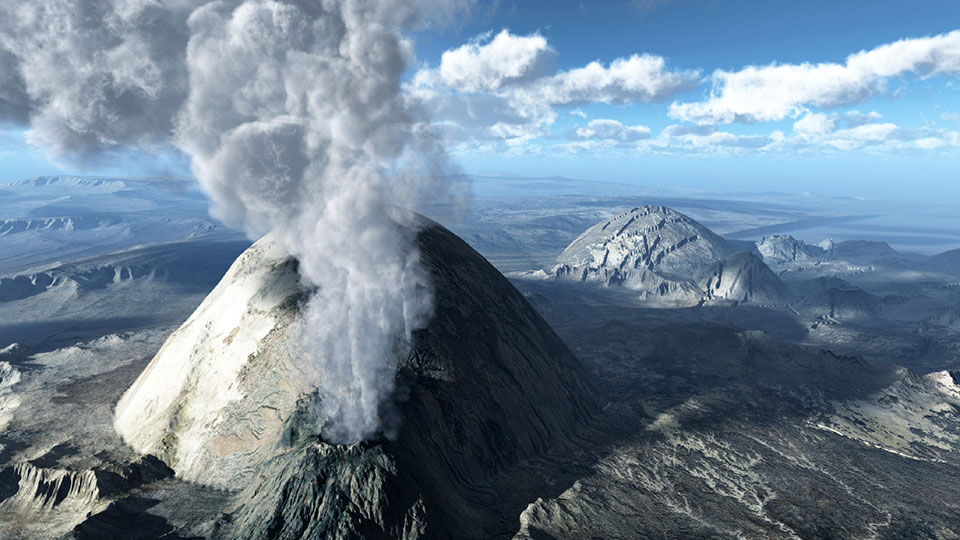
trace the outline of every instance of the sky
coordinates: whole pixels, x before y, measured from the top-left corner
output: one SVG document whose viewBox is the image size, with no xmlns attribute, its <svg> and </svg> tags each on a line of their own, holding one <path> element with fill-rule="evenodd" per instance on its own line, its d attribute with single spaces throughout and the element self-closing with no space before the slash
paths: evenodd
<svg viewBox="0 0 960 540">
<path fill-rule="evenodd" d="M 960 2 L 943 0 L 915 1 L 809 1 L 637 0 L 581 2 L 502 1 L 477 3 L 453 25 L 432 26 L 412 36 L 413 58 L 404 79 L 403 93 L 426 109 L 453 159 L 470 175 L 556 176 L 658 187 L 819 193 L 916 200 L 960 200 Z M 58 172 L 131 175 L 190 174 L 185 158 L 132 151 L 81 164 L 55 161 L 29 144 L 29 131 L 11 126 L 0 132 L 0 181 Z"/>
</svg>

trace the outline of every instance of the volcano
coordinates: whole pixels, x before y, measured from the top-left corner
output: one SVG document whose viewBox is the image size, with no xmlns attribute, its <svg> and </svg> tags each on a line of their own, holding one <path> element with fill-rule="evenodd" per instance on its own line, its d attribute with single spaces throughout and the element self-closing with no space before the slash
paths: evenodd
<svg viewBox="0 0 960 540">
<path fill-rule="evenodd" d="M 139 452 L 159 456 L 181 479 L 236 492 L 236 507 L 216 527 L 222 538 L 350 538 L 491 537 L 509 530 L 524 501 L 536 496 L 535 481 L 517 489 L 516 474 L 529 474 L 530 463 L 589 436 L 591 419 L 598 412 L 592 387 L 577 359 L 513 286 L 466 243 L 437 224 L 423 218 L 417 235 L 421 257 L 432 279 L 436 306 L 428 326 L 414 333 L 412 353 L 396 360 L 398 389 L 394 406 L 384 411 L 384 420 L 399 426 L 398 435 L 350 445 L 326 444 L 310 388 L 303 387 L 296 365 L 295 329 L 306 295 L 297 272 L 298 264 L 268 235 L 243 253 L 200 307 L 169 339 L 117 404 L 115 426 L 124 439 Z"/>
</svg>

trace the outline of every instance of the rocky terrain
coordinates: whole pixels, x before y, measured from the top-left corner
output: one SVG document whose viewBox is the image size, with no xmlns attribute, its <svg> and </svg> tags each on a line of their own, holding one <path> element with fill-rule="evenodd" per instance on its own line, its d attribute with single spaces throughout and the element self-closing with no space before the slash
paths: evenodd
<svg viewBox="0 0 960 540">
<path fill-rule="evenodd" d="M 525 229 L 471 229 L 467 236 L 516 241 L 519 261 L 541 257 L 524 251 L 541 231 L 569 230 L 559 265 L 549 273 L 514 273 L 509 281 L 458 236 L 426 219 L 419 233 L 419 248 L 436 290 L 435 316 L 415 335 L 412 354 L 398 358 L 398 387 L 381 436 L 352 446 L 325 443 L 317 398 L 297 372 L 291 338 L 304 300 L 296 265 L 268 236 L 252 246 L 228 232 L 170 228 L 156 238 L 132 235 L 115 249 L 68 251 L 9 266 L 0 280 L 0 538 L 129 539 L 483 538 L 852 539 L 946 539 L 960 537 L 960 399 L 959 285 L 948 254 L 930 257 L 902 252 L 879 241 L 807 243 L 765 223 L 786 210 L 768 204 L 762 218 L 735 226 L 732 211 L 754 212 L 757 204 L 722 202 L 723 211 L 685 199 L 683 205 L 734 231 L 767 230 L 754 240 L 725 238 L 683 213 L 656 204 L 619 213 L 572 214 L 561 224 L 543 219 Z M 143 180 L 65 181 L 61 179 L 4 187 L 19 207 L 0 207 L 13 222 L 48 202 L 51 182 L 73 199 L 73 226 L 46 215 L 49 224 L 0 236 L 0 246 L 26 231 L 52 246 L 61 234 L 110 235 L 104 221 L 85 229 L 76 218 L 92 213 L 84 188 L 165 207 L 178 199 L 183 219 L 202 219 L 190 211 L 192 196 Z M 132 230 L 150 216 L 120 213 L 116 222 Z"/>
</svg>

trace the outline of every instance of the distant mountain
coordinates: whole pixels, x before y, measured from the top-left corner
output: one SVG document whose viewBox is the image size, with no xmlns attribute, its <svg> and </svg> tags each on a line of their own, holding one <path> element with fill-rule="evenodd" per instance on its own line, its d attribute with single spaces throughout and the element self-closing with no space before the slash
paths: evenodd
<svg viewBox="0 0 960 540">
<path fill-rule="evenodd" d="M 706 294 L 705 299 L 709 300 L 718 299 L 771 305 L 787 304 L 793 297 L 790 289 L 759 257 L 748 251 L 739 251 L 728 256 L 712 265 L 700 273 L 697 282 Z"/>
<path fill-rule="evenodd" d="M 596 282 L 606 285 L 616 285 L 643 291 L 646 296 L 690 300 L 701 294 L 693 281 L 696 275 L 707 266 L 736 251 L 727 241 L 687 216 L 663 206 L 641 206 L 619 214 L 588 229 L 569 245 L 557 259 L 559 264 L 552 270 L 556 279 Z"/>
<path fill-rule="evenodd" d="M 156 454 L 184 480 L 237 491 L 234 512 L 218 527 L 222 538 L 490 538 L 513 526 L 521 507 L 501 508 L 515 499 L 531 500 L 540 483 L 512 479 L 511 474 L 523 474 L 528 462 L 573 440 L 598 410 L 582 367 L 555 333 L 501 274 L 458 237 L 432 222 L 419 233 L 421 256 L 434 282 L 435 309 L 431 323 L 416 334 L 412 355 L 396 359 L 402 396 L 398 406 L 403 425 L 399 438 L 337 446 L 325 443 L 319 437 L 322 421 L 294 366 L 296 341 L 292 335 L 304 299 L 296 264 L 269 236 L 257 242 L 237 260 L 217 287 L 182 327 L 176 331 L 120 400 L 116 410 L 116 429 L 136 451 Z"/>
<path fill-rule="evenodd" d="M 756 243 L 757 249 L 765 261 L 775 263 L 782 263 L 800 261 L 815 260 L 826 256 L 827 251 L 818 246 L 808 244 L 789 235 L 774 235 L 764 237 Z"/>
<path fill-rule="evenodd" d="M 939 272 L 951 275 L 960 275 L 960 249 L 954 249 L 930 257 L 924 261 L 921 265 L 923 269 L 931 271 Z"/>
<path fill-rule="evenodd" d="M 853 240 L 838 242 L 829 239 L 820 243 L 819 246 L 826 251 L 827 256 L 832 259 L 839 259 L 859 262 L 870 261 L 890 257 L 899 256 L 898 252 L 885 242 L 881 242 L 861 240 Z"/>
</svg>

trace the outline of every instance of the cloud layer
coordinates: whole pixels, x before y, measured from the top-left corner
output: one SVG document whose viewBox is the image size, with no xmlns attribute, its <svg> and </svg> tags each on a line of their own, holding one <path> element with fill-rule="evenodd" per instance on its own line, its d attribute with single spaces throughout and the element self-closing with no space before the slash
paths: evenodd
<svg viewBox="0 0 960 540">
<path fill-rule="evenodd" d="M 838 112 L 888 91 L 894 82 L 900 92 L 909 78 L 960 77 L 960 30 L 931 37 L 906 39 L 849 55 L 843 63 L 772 64 L 765 66 L 748 66 L 736 71 L 716 70 L 709 79 L 701 80 L 697 70 L 671 68 L 665 58 L 642 53 L 561 70 L 555 68 L 559 54 L 542 34 L 516 35 L 505 30 L 480 36 L 443 54 L 438 65 L 421 67 L 404 89 L 436 114 L 438 127 L 456 153 L 531 154 L 600 152 L 733 154 L 740 153 L 801 153 L 938 151 L 955 148 L 956 132 L 929 126 L 911 130 L 889 122 L 879 122 L 879 113 Z M 600 117 L 588 113 L 600 104 L 620 107 L 632 117 L 662 123 L 668 118 L 677 124 L 656 129 L 617 118 L 617 110 L 607 106 Z M 709 84 L 709 97 L 700 101 L 675 101 L 667 107 L 659 104 Z M 955 116 L 944 112 L 941 120 L 952 122 Z M 780 123 L 763 133 L 763 123 Z M 715 127 L 728 124 L 739 124 L 724 131 Z M 793 119 L 792 130 L 781 123 Z"/>
<path fill-rule="evenodd" d="M 698 72 L 670 69 L 663 57 L 636 54 L 614 60 L 607 64 L 597 61 L 572 69 L 557 71 L 553 65 L 555 53 L 541 34 L 519 36 L 504 30 L 495 36 L 483 35 L 462 46 L 444 53 L 438 66 L 421 68 L 405 90 L 419 99 L 442 120 L 442 127 L 452 143 L 498 141 L 516 144 L 546 133 L 557 117 L 557 108 L 582 104 L 601 103 L 622 105 L 663 101 L 696 84 Z"/>
<path fill-rule="evenodd" d="M 749 66 L 738 71 L 717 70 L 713 73 L 711 97 L 704 101 L 672 104 L 669 111 L 671 117 L 679 120 L 704 124 L 765 121 L 777 121 L 797 116 L 810 107 L 833 107 L 858 103 L 885 90 L 889 79 L 906 75 L 925 77 L 939 75 L 960 76 L 960 30 L 931 37 L 902 40 L 848 56 L 844 64 L 829 63 L 811 64 L 776 64 L 765 66 Z"/>
</svg>

